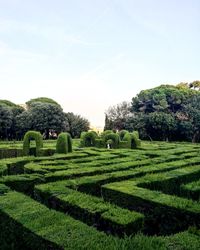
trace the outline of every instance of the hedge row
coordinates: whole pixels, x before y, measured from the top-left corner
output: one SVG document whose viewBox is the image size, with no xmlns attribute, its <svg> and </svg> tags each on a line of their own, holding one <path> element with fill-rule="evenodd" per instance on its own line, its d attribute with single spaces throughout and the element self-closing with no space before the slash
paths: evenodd
<svg viewBox="0 0 200 250">
<path fill-rule="evenodd" d="M 145 164 L 147 166 L 152 165 L 151 170 L 156 170 L 161 169 L 165 166 L 169 169 L 174 169 L 180 167 L 189 166 L 187 165 L 193 164 L 195 165 L 200 164 L 200 160 L 198 156 L 197 158 L 193 158 L 192 160 L 183 160 L 172 162 L 170 163 L 170 167 L 168 163 L 164 163 L 158 164 L 158 160 L 157 159 L 155 166 L 153 160 L 147 160 L 135 161 L 135 162 L 131 160 L 123 163 L 108 165 L 109 166 L 104 165 L 99 167 L 95 167 L 91 166 L 82 168 L 82 167 L 73 168 L 73 167 L 67 170 L 55 171 L 57 172 L 51 173 L 47 173 L 46 172 L 45 177 L 47 181 L 55 181 L 65 179 L 78 177 L 85 176 L 93 176 L 99 174 L 107 173 L 111 173 L 116 171 L 134 169 L 139 168 L 138 173 L 150 170 L 150 166 L 148 169 L 148 167 L 144 168 Z M 33 163 L 28 165 L 30 170 L 31 167 L 34 171 L 34 168 L 38 169 L 38 165 Z"/>
<path fill-rule="evenodd" d="M 141 168 L 135 168 L 134 171 L 132 169 L 117 171 L 110 172 L 108 173 L 104 173 L 99 175 L 85 176 L 74 179 L 68 178 L 70 177 L 62 174 L 60 175 L 60 179 L 69 179 L 65 181 L 65 185 L 66 185 L 72 188 L 91 194 L 100 196 L 101 194 L 101 185 L 112 182 L 120 181 L 138 177 L 143 176 L 146 174 L 152 173 L 156 173 L 168 171 L 175 169 L 182 168 L 190 164 L 184 161 L 179 161 L 179 162 L 163 163 L 149 166 L 149 165 L 144 166 Z M 197 159 L 197 162 L 193 161 L 194 166 L 199 164 L 199 159 Z M 59 179 L 57 175 L 57 180 Z"/>
<path fill-rule="evenodd" d="M 169 194 L 182 196 L 185 194 L 181 192 L 181 190 L 180 186 L 184 184 L 195 180 L 199 180 L 200 178 L 200 165 L 194 165 L 196 166 L 191 166 L 183 168 L 181 168 L 166 172 L 166 173 L 150 175 L 151 176 L 145 176 L 139 186 L 142 187 L 154 190 L 159 190 L 161 191 Z M 193 197 L 188 197 L 191 198 Z"/>
<path fill-rule="evenodd" d="M 40 185 L 35 187 L 35 195 L 37 199 L 41 202 L 43 202 L 49 206 L 57 209 L 69 214 L 79 220 L 81 220 L 89 225 L 95 225 L 98 229 L 103 230 L 107 232 L 109 231 L 114 234 L 117 234 L 121 236 L 125 234 L 129 235 L 138 231 L 142 229 L 144 216 L 138 213 L 127 210 L 116 206 L 106 202 L 102 199 L 89 195 L 67 188 L 63 182 L 57 183 Z"/>
<path fill-rule="evenodd" d="M 6 158 L 10 158 L 23 156 L 23 149 L 7 148 L 0 148 L 0 159 Z"/>
<path fill-rule="evenodd" d="M 106 148 L 108 146 L 115 149 L 118 148 L 131 148 L 131 149 L 140 147 L 141 146 L 141 142 L 139 138 L 139 133 L 136 131 L 132 133 L 127 132 L 129 131 L 123 130 L 118 133 L 115 133 L 114 134 L 112 130 L 107 130 L 102 133 L 98 138 L 98 136 L 94 131 L 84 132 L 81 135 L 81 141 L 80 146 L 83 147 L 97 147 L 101 148 L 102 147 Z"/>
<path fill-rule="evenodd" d="M 141 250 L 141 245 L 143 250 L 166 250 L 171 248 L 173 241 L 173 250 L 185 249 L 196 250 L 200 244 L 200 240 L 196 229 L 195 234 L 186 232 L 178 234 L 174 236 L 166 237 L 148 237 L 141 234 L 131 237 L 126 237 L 123 239 L 106 235 L 102 232 L 97 231 L 94 227 L 90 227 L 83 223 L 65 214 L 52 210 L 28 197 L 20 193 L 9 190 L 6 186 L 0 184 L 0 193 L 5 194 L 0 197 L 0 228 L 1 226 L 0 240 L 2 249 L 11 249 L 15 250 L 28 249 L 42 249 L 47 250 L 51 249 L 58 250 L 64 249 L 71 250 L 83 250 L 87 249 L 96 250 L 122 250 L 129 250 L 127 249 Z"/>
<path fill-rule="evenodd" d="M 30 175 L 26 174 L 23 174 L 19 175 L 15 175 L 5 176 L 1 178 L 0 179 L 0 183 L 4 184 L 13 189 L 14 190 L 25 193 L 29 195 L 33 195 L 34 186 L 37 184 L 44 183 L 44 179 L 41 175 L 35 174 Z"/>
<path fill-rule="evenodd" d="M 164 194 L 158 191 L 153 191 L 135 186 L 139 183 L 130 180 L 128 181 L 118 182 L 102 186 L 102 194 L 104 199 L 108 201 L 113 202 L 119 206 L 140 212 L 142 211 L 145 215 L 145 230 L 147 233 L 160 234 L 171 234 L 188 228 L 189 225 L 193 226 L 196 225 L 199 229 L 200 225 L 200 208 L 199 204 L 190 200 L 182 198 L 175 196 Z"/>
<path fill-rule="evenodd" d="M 200 201 L 200 180 L 192 182 L 191 182 L 187 184 L 181 184 L 180 189 L 180 193 L 186 197 L 191 198 L 194 200 Z"/>
<path fill-rule="evenodd" d="M 103 249 L 106 245 L 108 249 L 117 249 L 117 245 L 122 246 L 118 240 L 99 232 L 93 228 L 86 225 L 62 213 L 51 210 L 28 197 L 20 193 L 10 191 L 4 186 L 4 191 L 1 190 L 3 189 L 0 185 L 0 192 L 5 192 L 4 195 L 0 197 L 0 220 L 1 232 L 0 236 L 1 246 L 2 249 L 89 249 Z"/>
<path fill-rule="evenodd" d="M 64 154 L 71 153 L 72 151 L 72 139 L 70 134 L 68 133 L 60 133 L 57 140 L 56 149 L 56 153 L 60 153 Z"/>
<path fill-rule="evenodd" d="M 23 153 L 25 156 L 30 155 L 30 140 L 34 139 L 36 143 L 36 156 L 39 156 L 39 152 L 42 147 L 43 147 L 43 139 L 41 133 L 36 131 L 28 131 L 25 135 L 23 141 Z"/>
</svg>

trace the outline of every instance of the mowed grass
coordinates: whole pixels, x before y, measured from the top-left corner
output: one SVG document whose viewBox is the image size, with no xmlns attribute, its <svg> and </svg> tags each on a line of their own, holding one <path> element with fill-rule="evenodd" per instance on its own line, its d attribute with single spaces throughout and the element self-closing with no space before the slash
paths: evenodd
<svg viewBox="0 0 200 250">
<path fill-rule="evenodd" d="M 159 249 L 178 250 L 191 249 L 196 250 L 200 249 L 200 209 L 199 192 L 200 170 L 200 144 L 184 143 L 143 142 L 141 149 L 132 150 L 128 149 L 79 148 L 79 140 L 73 140 L 74 152 L 66 155 L 56 155 L 41 157 L 20 157 L 0 160 L 0 225 L 1 229 L 0 236 L 0 249 L 129 249 L 144 250 Z M 22 147 L 22 142 L 10 143 L 0 142 L 0 148 L 7 147 Z M 55 148 L 56 141 L 44 141 L 44 148 Z"/>
</svg>

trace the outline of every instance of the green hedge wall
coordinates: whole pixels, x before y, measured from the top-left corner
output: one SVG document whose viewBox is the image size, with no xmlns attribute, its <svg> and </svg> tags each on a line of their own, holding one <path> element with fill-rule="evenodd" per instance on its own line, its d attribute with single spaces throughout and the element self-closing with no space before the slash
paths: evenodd
<svg viewBox="0 0 200 250">
<path fill-rule="evenodd" d="M 95 146 L 95 141 L 97 137 L 97 136 L 96 132 L 92 131 L 88 131 L 90 132 L 82 132 L 81 137 L 81 146 L 84 147 L 90 147 Z"/>
<path fill-rule="evenodd" d="M 61 153 L 65 154 L 71 152 L 72 152 L 72 139 L 70 134 L 68 133 L 60 133 L 57 140 L 56 149 L 56 153 Z"/>
<path fill-rule="evenodd" d="M 126 133 L 124 136 L 123 141 L 127 141 L 128 143 L 128 148 L 135 149 L 133 148 L 137 148 L 141 146 L 141 139 L 140 141 L 138 132 L 134 131 L 136 132 L 130 133 Z"/>
<path fill-rule="evenodd" d="M 30 155 L 30 140 L 33 139 L 36 141 L 36 156 L 40 155 L 39 154 L 40 149 L 43 147 L 43 139 L 41 134 L 39 133 L 41 132 L 33 131 L 29 131 L 25 134 L 23 142 L 23 152 L 25 156 L 28 155 Z"/>
<path fill-rule="evenodd" d="M 119 146 L 119 135 L 115 133 L 110 133 L 106 134 L 104 138 L 105 146 L 107 145 L 108 140 L 112 140 L 113 141 L 112 146 L 114 148 L 118 148 Z"/>
<path fill-rule="evenodd" d="M 121 141 L 123 140 L 124 136 L 128 131 L 126 130 L 120 130 L 122 131 L 118 131 L 120 132 L 118 133 Z"/>
<path fill-rule="evenodd" d="M 1 148 L 0 151 L 0 159 L 7 158 L 11 158 L 23 156 L 23 149 L 9 148 Z"/>
</svg>

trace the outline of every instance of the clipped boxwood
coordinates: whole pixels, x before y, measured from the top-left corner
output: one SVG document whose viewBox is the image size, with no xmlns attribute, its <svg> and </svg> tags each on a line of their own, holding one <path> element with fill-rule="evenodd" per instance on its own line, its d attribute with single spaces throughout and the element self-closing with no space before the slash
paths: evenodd
<svg viewBox="0 0 200 250">
<path fill-rule="evenodd" d="M 40 155 L 39 154 L 40 149 L 43 147 L 43 139 L 41 133 L 36 131 L 29 131 L 25 134 L 23 142 L 23 153 L 25 156 L 30 155 L 30 140 L 33 139 L 36 141 L 36 156 Z"/>
<path fill-rule="evenodd" d="M 95 142 L 95 146 L 99 148 L 104 148 L 104 143 L 103 139 L 96 139 Z"/>
<path fill-rule="evenodd" d="M 127 141 L 128 145 L 128 148 L 135 149 L 133 148 L 137 148 L 141 146 L 141 139 L 140 141 L 139 136 L 137 132 L 136 131 L 132 133 L 126 133 L 124 136 L 124 137 L 123 141 Z"/>
<path fill-rule="evenodd" d="M 101 135 L 102 138 L 105 138 L 106 135 L 111 134 L 114 132 L 111 130 L 106 130 L 102 132 Z"/>
<path fill-rule="evenodd" d="M 95 146 L 95 141 L 97 137 L 97 136 L 96 132 L 92 131 L 88 131 L 90 132 L 82 132 L 81 137 L 81 146 L 86 147 L 90 147 Z"/>
<path fill-rule="evenodd" d="M 107 146 L 107 144 L 111 144 L 107 142 L 111 140 L 113 141 L 112 146 L 112 148 L 119 148 L 119 135 L 115 133 L 110 133 L 106 134 L 104 138 L 105 146 Z"/>
<path fill-rule="evenodd" d="M 56 149 L 56 153 L 61 153 L 65 154 L 71 152 L 72 152 L 72 139 L 70 134 L 66 132 L 64 133 L 65 132 L 61 133 L 60 133 L 57 140 Z"/>
<path fill-rule="evenodd" d="M 121 141 L 123 141 L 124 135 L 129 131 L 125 130 L 120 130 L 122 131 L 118 131 L 120 132 L 118 133 Z"/>
</svg>

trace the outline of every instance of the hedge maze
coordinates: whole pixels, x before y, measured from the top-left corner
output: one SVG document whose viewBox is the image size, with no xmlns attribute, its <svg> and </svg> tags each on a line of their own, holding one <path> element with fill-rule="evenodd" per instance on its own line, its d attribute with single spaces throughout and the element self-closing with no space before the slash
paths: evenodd
<svg viewBox="0 0 200 250">
<path fill-rule="evenodd" d="M 50 156 L 36 157 L 32 156 L 4 159 L 0 160 L 0 223 L 1 231 L 0 235 L 1 249 L 178 249 L 200 249 L 200 146 L 195 144 L 143 143 L 139 149 L 110 149 L 91 147 L 76 149 L 71 153 L 71 141 L 67 134 L 62 134 L 57 143 L 57 154 Z M 121 138 L 127 137 L 126 141 L 130 142 L 133 135 L 124 133 Z M 96 138 L 94 134 L 85 136 L 88 145 L 92 141 L 86 138 Z M 105 138 L 116 142 L 114 137 L 107 134 Z M 59 151 L 59 148 L 65 148 L 66 152 Z"/>
</svg>

